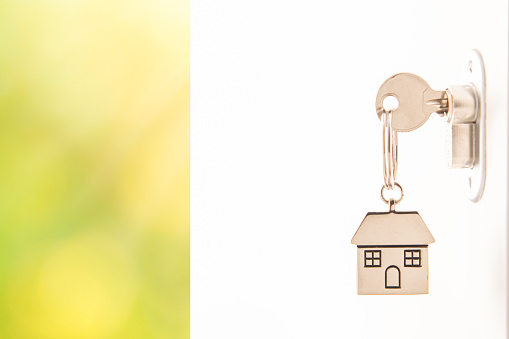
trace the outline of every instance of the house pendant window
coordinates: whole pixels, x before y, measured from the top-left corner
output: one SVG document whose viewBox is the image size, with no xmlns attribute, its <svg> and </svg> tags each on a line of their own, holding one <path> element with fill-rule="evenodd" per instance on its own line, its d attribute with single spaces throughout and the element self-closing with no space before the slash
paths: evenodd
<svg viewBox="0 0 509 339">
<path fill-rule="evenodd" d="M 365 250 L 364 253 L 364 267 L 381 267 L 381 251 L 379 250 Z"/>
<path fill-rule="evenodd" d="M 404 253 L 404 266 L 407 267 L 421 267 L 421 250 L 405 250 Z"/>
</svg>

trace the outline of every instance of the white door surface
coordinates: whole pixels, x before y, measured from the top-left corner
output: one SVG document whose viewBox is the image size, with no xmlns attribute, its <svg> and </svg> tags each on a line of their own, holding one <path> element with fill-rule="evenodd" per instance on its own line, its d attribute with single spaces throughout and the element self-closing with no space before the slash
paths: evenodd
<svg viewBox="0 0 509 339">
<path fill-rule="evenodd" d="M 196 1 L 191 2 L 191 335 L 193 339 L 304 338 L 478 338 L 506 339 L 507 327 L 508 81 L 508 6 L 506 1 L 291 1 L 287 0 L 235 1 Z M 375 112 L 374 98 L 382 82 L 395 73 L 408 72 L 422 76 L 435 90 L 461 83 L 464 56 L 475 47 L 483 54 L 487 75 L 487 176 L 484 196 L 478 204 L 466 199 L 463 178 L 458 171 L 446 168 L 446 123 L 436 115 L 416 131 L 399 134 L 399 181 L 406 193 L 397 211 L 418 211 L 437 242 L 429 246 L 429 295 L 406 296 L 359 296 L 356 292 L 356 247 L 349 242 L 367 212 L 387 211 L 379 195 L 383 184 L 381 124 Z"/>
</svg>

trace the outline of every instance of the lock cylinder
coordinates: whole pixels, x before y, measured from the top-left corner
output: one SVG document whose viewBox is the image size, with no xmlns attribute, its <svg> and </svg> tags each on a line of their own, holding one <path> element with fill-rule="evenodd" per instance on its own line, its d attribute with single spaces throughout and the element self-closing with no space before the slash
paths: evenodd
<svg viewBox="0 0 509 339">
<path fill-rule="evenodd" d="M 453 124 L 474 123 L 477 121 L 478 111 L 478 97 L 477 92 L 474 86 L 470 84 L 466 85 L 453 85 L 446 89 L 449 103 L 449 110 L 447 114 L 448 122 Z"/>
<path fill-rule="evenodd" d="M 476 88 L 472 85 L 453 85 L 446 89 L 449 103 L 449 110 L 447 114 L 448 126 L 447 130 L 448 158 L 448 164 L 449 168 L 472 168 L 475 164 L 476 154 L 478 151 L 476 148 L 477 131 L 476 130 L 479 106 Z"/>
</svg>

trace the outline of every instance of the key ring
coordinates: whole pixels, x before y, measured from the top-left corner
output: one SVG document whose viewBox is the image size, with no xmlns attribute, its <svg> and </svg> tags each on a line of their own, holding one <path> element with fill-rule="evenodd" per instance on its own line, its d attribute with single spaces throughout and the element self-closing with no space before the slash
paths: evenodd
<svg viewBox="0 0 509 339">
<path fill-rule="evenodd" d="M 388 200 L 384 195 L 384 191 L 387 190 L 391 190 L 386 185 L 382 186 L 381 193 L 381 198 L 384 202 L 388 204 L 390 208 L 390 212 L 395 210 L 395 205 L 399 203 L 400 203 L 404 196 L 404 193 L 402 187 L 396 181 L 393 186 L 399 188 L 400 192 L 400 196 L 399 199 L 389 198 Z"/>
<path fill-rule="evenodd" d="M 393 190 L 395 186 L 395 182 L 397 173 L 398 161 L 398 145 L 397 132 L 392 129 L 392 110 L 387 111 L 383 110 L 381 117 L 383 128 L 383 167 L 385 186 L 388 190 Z"/>
</svg>

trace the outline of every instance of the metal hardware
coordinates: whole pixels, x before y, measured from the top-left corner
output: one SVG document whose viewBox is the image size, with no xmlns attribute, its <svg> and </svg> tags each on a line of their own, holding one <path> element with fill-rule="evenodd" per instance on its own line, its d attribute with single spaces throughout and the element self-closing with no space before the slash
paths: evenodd
<svg viewBox="0 0 509 339">
<path fill-rule="evenodd" d="M 425 80 L 416 75 L 408 73 L 400 73 L 390 77 L 381 85 L 376 98 L 376 110 L 380 120 L 382 113 L 386 110 L 384 107 L 384 100 L 389 97 L 394 97 L 398 100 L 399 104 L 397 108 L 393 110 L 393 119 L 392 124 L 395 131 L 400 132 L 406 132 L 415 130 L 424 124 L 432 113 L 436 112 L 443 116 L 448 110 L 448 103 L 446 91 L 437 91 L 432 89 Z"/>
<path fill-rule="evenodd" d="M 381 199 L 389 205 L 389 210 L 394 213 L 395 210 L 395 205 L 401 202 L 404 195 L 402 187 L 395 181 L 396 179 L 398 163 L 398 149 L 397 132 L 392 127 L 392 110 L 387 111 L 383 111 L 381 118 L 382 118 L 383 136 L 383 167 L 384 181 L 385 183 L 381 190 Z M 400 191 L 400 197 L 397 199 L 391 198 L 387 199 L 384 195 L 385 190 L 393 191 L 397 187 Z"/>
<path fill-rule="evenodd" d="M 395 205 L 399 204 L 403 198 L 404 197 L 404 193 L 403 189 L 399 183 L 395 182 L 395 187 L 399 188 L 400 193 L 400 197 L 397 199 L 391 198 L 387 199 L 384 194 L 385 191 L 388 190 L 390 191 L 395 189 L 389 189 L 386 185 L 382 186 L 381 193 L 381 198 L 384 202 L 390 206 L 390 211 L 394 211 L 395 209 Z"/>
<path fill-rule="evenodd" d="M 391 211 L 387 212 L 371 212 L 367 214 L 352 239 L 351 243 L 357 245 L 357 292 L 361 295 L 394 295 L 425 294 L 429 293 L 429 273 L 428 246 L 436 241 L 435 240 L 418 212 L 414 211 L 397 212 Z"/>
<path fill-rule="evenodd" d="M 392 111 L 382 113 L 383 137 L 383 163 L 384 175 L 385 187 L 392 190 L 394 186 L 397 173 L 398 157 L 398 153 L 397 132 L 393 130 L 392 125 Z"/>
<path fill-rule="evenodd" d="M 394 160 L 387 165 L 388 159 L 393 156 L 390 142 L 391 137 L 397 145 L 397 132 L 406 132 L 415 130 L 424 124 L 432 113 L 436 113 L 447 118 L 448 126 L 448 168 L 459 168 L 466 173 L 467 178 L 466 183 L 467 195 L 474 203 L 481 199 L 485 185 L 486 157 L 485 153 L 486 147 L 485 119 L 486 113 L 486 92 L 484 63 L 480 52 L 474 49 L 469 53 L 465 67 L 465 84 L 449 86 L 445 91 L 438 91 L 431 88 L 426 81 L 416 75 L 408 73 L 399 73 L 389 78 L 381 85 L 376 98 L 376 111 L 384 126 L 384 177 L 387 188 L 393 188 L 395 177 L 393 170 Z M 398 106 L 392 109 L 389 115 L 384 105 L 386 100 L 392 97 L 398 100 Z M 386 137 L 386 128 L 392 128 L 395 136 Z M 386 139 L 389 145 L 385 145 Z"/>
<path fill-rule="evenodd" d="M 450 108 L 447 117 L 449 125 L 448 132 L 448 160 L 450 168 L 462 168 L 461 171 L 465 172 L 465 184 L 467 196 L 474 202 L 478 202 L 481 198 L 484 191 L 486 176 L 486 79 L 484 62 L 481 53 L 477 50 L 472 50 L 467 56 L 464 66 L 464 81 L 467 85 L 460 85 L 450 86 L 447 90 Z"/>
</svg>

